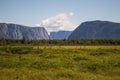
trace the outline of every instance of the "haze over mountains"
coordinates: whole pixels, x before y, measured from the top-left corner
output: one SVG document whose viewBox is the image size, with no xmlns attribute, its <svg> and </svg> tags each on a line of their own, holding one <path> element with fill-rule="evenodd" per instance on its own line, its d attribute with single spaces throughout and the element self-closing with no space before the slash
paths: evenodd
<svg viewBox="0 0 120 80">
<path fill-rule="evenodd" d="M 27 40 L 38 40 L 45 39 L 49 39 L 49 36 L 46 30 L 44 29 L 46 28 L 40 27 L 30 27 L 21 25 L 13 24 L 0 23 L 0 39 L 4 38 L 7 39 L 19 39 L 17 40 L 25 38 Z"/>
<path fill-rule="evenodd" d="M 73 31 L 59 31 L 57 32 L 51 32 L 50 35 L 50 39 L 56 40 L 60 40 L 67 39 L 72 32 Z"/>
<path fill-rule="evenodd" d="M 82 23 L 82 24 L 75 29 L 69 37 L 68 39 L 74 39 L 72 40 L 81 39 L 111 39 L 114 40 L 112 39 L 117 40 L 119 39 L 120 41 L 120 23 L 116 23 L 107 21 L 100 21 L 96 20 L 98 21 L 90 21 Z"/>
<path fill-rule="evenodd" d="M 107 21 L 100 21 L 96 20 L 98 21 L 88 21 L 83 23 L 79 26 L 72 32 L 73 31 L 64 31 L 52 32 L 51 31 L 50 36 L 49 36 L 45 28 L 41 27 L 30 27 L 16 24 L 12 24 L 0 23 L 0 39 L 4 38 L 7 39 L 21 39 L 25 38 L 27 40 L 37 40 L 48 39 L 46 40 L 51 39 L 60 40 L 67 39 L 71 40 L 88 39 L 103 39 L 116 40 L 120 40 L 120 23 L 111 22 Z"/>
</svg>

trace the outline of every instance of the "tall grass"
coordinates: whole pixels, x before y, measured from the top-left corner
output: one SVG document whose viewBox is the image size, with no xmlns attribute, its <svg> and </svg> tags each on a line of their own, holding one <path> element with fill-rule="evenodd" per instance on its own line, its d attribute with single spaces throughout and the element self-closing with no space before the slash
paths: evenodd
<svg viewBox="0 0 120 80">
<path fill-rule="evenodd" d="M 2 47 L 1 45 L 0 50 L 0 80 L 120 80 L 120 46 L 48 46 L 50 47 L 46 46 L 40 47 L 41 46 L 25 47 L 21 46 L 17 47 L 13 46 L 15 47 L 10 46 L 8 47 Z"/>
</svg>

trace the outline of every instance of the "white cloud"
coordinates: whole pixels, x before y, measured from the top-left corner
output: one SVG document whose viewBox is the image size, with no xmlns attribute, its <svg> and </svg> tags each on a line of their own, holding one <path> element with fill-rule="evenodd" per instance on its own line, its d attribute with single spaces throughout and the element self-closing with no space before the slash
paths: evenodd
<svg viewBox="0 0 120 80">
<path fill-rule="evenodd" d="M 40 24 L 36 24 L 36 26 L 40 26 Z"/>
<path fill-rule="evenodd" d="M 1 23 L 4 21 L 0 20 L 0 24 Z"/>
<path fill-rule="evenodd" d="M 43 20 L 41 24 L 37 24 L 36 26 L 46 27 L 44 28 L 46 28 L 48 32 L 54 31 L 65 30 L 75 30 L 73 29 L 77 26 L 73 23 L 72 23 L 68 17 L 70 15 L 73 16 L 71 15 L 75 15 L 73 13 L 69 14 L 69 15 L 63 13 L 64 14 L 59 14 L 55 16 L 51 17 L 47 19 Z"/>
<path fill-rule="evenodd" d="M 71 12 L 70 11 L 69 16 L 74 16 L 74 14 L 75 13 Z"/>
</svg>

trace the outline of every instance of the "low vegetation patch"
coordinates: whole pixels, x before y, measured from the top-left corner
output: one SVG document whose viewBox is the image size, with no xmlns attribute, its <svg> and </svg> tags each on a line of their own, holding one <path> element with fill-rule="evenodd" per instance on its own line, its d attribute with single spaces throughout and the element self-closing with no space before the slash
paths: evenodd
<svg viewBox="0 0 120 80">
<path fill-rule="evenodd" d="M 118 46 L 5 46 L 1 46 L 0 49 L 0 80 L 120 80 L 120 47 Z"/>
<path fill-rule="evenodd" d="M 74 60 L 76 61 L 87 60 L 89 60 L 87 58 L 83 57 L 75 57 Z"/>
</svg>

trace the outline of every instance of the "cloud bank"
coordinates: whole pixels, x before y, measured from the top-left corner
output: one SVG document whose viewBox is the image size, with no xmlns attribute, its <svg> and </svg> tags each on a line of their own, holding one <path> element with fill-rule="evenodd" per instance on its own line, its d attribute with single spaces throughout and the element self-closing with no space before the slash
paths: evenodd
<svg viewBox="0 0 120 80">
<path fill-rule="evenodd" d="M 2 19 L 1 21 L 0 19 L 0 23 L 3 23 Z"/>
<path fill-rule="evenodd" d="M 48 32 L 54 31 L 65 30 L 70 30 L 71 31 L 72 29 L 73 31 L 76 26 L 73 22 L 70 21 L 69 16 L 73 16 L 75 14 L 72 12 L 68 14 L 68 15 L 64 13 L 63 14 L 59 14 L 57 15 L 44 20 L 39 24 L 36 24 L 36 26 L 46 27 L 44 28 L 46 28 Z"/>
<path fill-rule="evenodd" d="M 74 13 L 72 12 L 69 13 L 70 16 L 74 16 Z"/>
</svg>

